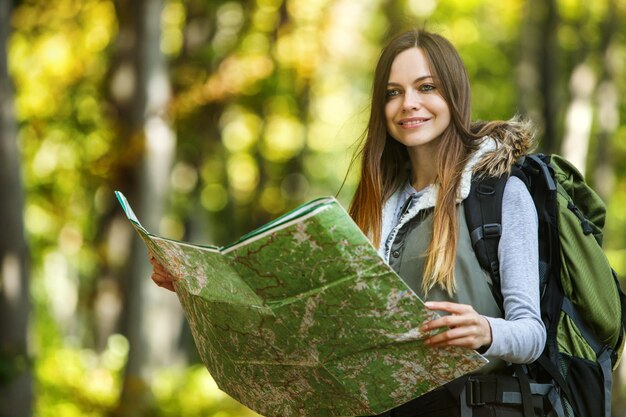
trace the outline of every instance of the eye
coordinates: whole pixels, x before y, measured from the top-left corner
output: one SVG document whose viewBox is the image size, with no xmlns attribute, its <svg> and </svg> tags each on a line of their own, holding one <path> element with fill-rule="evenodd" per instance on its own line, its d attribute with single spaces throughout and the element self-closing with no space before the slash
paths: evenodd
<svg viewBox="0 0 626 417">
<path fill-rule="evenodd" d="M 419 91 L 424 92 L 430 92 L 436 90 L 436 86 L 434 84 L 430 84 L 426 83 L 419 86 Z"/>
<path fill-rule="evenodd" d="M 400 94 L 400 91 L 397 89 L 388 89 L 386 92 L 386 98 L 389 99 L 395 97 Z"/>
</svg>

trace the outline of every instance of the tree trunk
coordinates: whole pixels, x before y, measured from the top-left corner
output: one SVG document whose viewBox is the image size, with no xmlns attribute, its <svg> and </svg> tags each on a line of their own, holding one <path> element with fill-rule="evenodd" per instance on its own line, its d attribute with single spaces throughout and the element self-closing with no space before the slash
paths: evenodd
<svg viewBox="0 0 626 417">
<path fill-rule="evenodd" d="M 521 34 L 518 46 L 519 55 L 516 70 L 517 86 L 518 90 L 517 101 L 517 106 L 521 114 L 533 120 L 539 130 L 543 130 L 543 117 L 540 107 L 540 98 L 537 93 L 539 90 L 539 72 L 537 60 L 539 40 L 539 33 L 537 25 L 536 9 L 532 1 L 525 1 L 524 14 L 521 25 Z"/>
<path fill-rule="evenodd" d="M 558 23 L 558 14 L 555 0 L 526 0 L 518 48 L 520 52 L 516 73 L 518 89 L 518 107 L 521 114 L 531 119 L 537 128 L 538 133 L 541 140 L 539 144 L 541 150 L 545 152 L 554 152 L 557 145 L 558 104 L 556 99 L 558 67 L 559 58 L 556 34 Z"/>
<path fill-rule="evenodd" d="M 558 143 L 558 135 L 556 126 L 558 125 L 558 101 L 556 95 L 558 88 L 558 66 L 559 60 L 558 51 L 557 32 L 559 20 L 556 0 L 539 0 L 534 2 L 541 15 L 541 22 L 539 26 L 541 35 L 539 40 L 540 44 L 539 52 L 540 52 L 539 66 L 540 82 L 540 90 L 543 95 L 542 105 L 543 119 L 543 148 L 549 152 L 553 152 L 557 149 Z"/>
<path fill-rule="evenodd" d="M 129 103 L 122 103 L 121 110 L 130 110 L 120 129 L 127 134 L 126 140 L 130 146 L 138 144 L 142 152 L 136 168 L 127 174 L 132 178 L 121 188 L 129 191 L 129 200 L 136 209 L 138 217 L 148 229 L 158 233 L 163 211 L 175 149 L 175 137 L 167 118 L 167 108 L 171 92 L 165 61 L 160 50 L 160 24 L 164 0 L 120 0 L 117 5 L 120 16 L 120 46 L 123 50 L 118 67 L 119 77 L 128 77 L 130 90 L 117 91 L 121 98 L 132 98 Z M 150 279 L 151 268 L 148 262 L 145 248 L 139 238 L 134 235 L 127 269 L 128 273 L 123 279 L 124 286 L 123 331 L 130 343 L 130 348 L 118 415 L 130 416 L 141 415 L 150 404 L 150 385 L 153 368 L 171 363 L 176 353 L 182 322 L 182 313 L 177 298 L 172 294 L 154 285 Z"/>
<path fill-rule="evenodd" d="M 24 234 L 23 213 L 24 198 L 20 170 L 21 157 L 17 145 L 17 131 L 12 102 L 13 94 L 8 69 L 7 42 L 10 30 L 11 1 L 0 1 L 0 228 L 2 235 L 0 242 L 0 318 L 1 322 L 0 341 L 0 359 L 2 370 L 0 377 L 0 416 L 15 416 L 26 417 L 32 415 L 32 380 L 27 339 L 29 316 L 29 287 L 28 250 Z"/>
<path fill-rule="evenodd" d="M 557 127 L 558 106 L 556 97 L 558 66 L 559 58 L 557 53 L 558 49 L 556 34 L 558 23 L 558 14 L 555 0 L 526 0 L 524 16 L 519 44 L 520 56 L 516 71 L 518 90 L 518 106 L 522 114 L 530 118 L 536 126 L 542 140 L 539 144 L 542 151 L 547 152 L 555 152 L 557 144 Z"/>
</svg>

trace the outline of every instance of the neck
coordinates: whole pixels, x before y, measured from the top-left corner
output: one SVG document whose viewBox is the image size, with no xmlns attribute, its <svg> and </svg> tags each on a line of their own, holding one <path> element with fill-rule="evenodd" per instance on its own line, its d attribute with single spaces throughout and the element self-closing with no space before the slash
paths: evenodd
<svg viewBox="0 0 626 417">
<path fill-rule="evenodd" d="M 434 183 L 437 176 L 437 151 L 426 152 L 422 149 L 414 149 L 409 149 L 409 155 L 411 166 L 411 184 L 414 189 L 418 191 Z"/>
</svg>

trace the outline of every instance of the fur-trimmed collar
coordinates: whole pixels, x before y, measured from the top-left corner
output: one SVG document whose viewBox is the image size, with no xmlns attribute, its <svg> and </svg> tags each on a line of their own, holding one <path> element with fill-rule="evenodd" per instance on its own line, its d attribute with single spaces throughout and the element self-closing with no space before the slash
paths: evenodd
<svg viewBox="0 0 626 417">
<path fill-rule="evenodd" d="M 486 175 L 501 175 L 509 171 L 515 161 L 528 150 L 530 144 L 522 141 L 521 137 L 514 135 L 507 135 L 506 137 L 497 139 L 487 136 L 482 138 L 478 148 L 470 157 L 462 173 L 457 198 L 458 203 L 463 201 L 469 194 L 473 172 L 480 172 Z M 394 218 L 399 203 L 404 203 L 399 201 L 403 194 L 402 188 L 396 191 L 383 205 L 382 218 L 381 243 L 378 250 L 379 254 L 383 259 L 388 260 L 391 245 L 387 245 L 387 241 L 393 241 L 398 230 L 421 211 L 435 206 L 438 188 L 438 184 L 432 184 L 426 188 L 420 197 L 398 221 Z"/>
</svg>

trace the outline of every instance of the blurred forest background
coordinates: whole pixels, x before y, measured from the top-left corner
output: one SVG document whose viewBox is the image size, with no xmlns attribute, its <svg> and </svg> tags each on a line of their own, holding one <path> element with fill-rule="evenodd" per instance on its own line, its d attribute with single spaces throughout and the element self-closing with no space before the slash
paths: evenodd
<svg viewBox="0 0 626 417">
<path fill-rule="evenodd" d="M 608 204 L 605 248 L 622 279 L 626 271 L 626 0 L 21 0 L 0 2 L 0 415 L 16 417 L 131 416 L 255 416 L 220 391 L 199 361 L 175 295 L 152 285 L 146 252 L 115 201 L 113 190 L 123 191 L 148 229 L 171 238 L 222 245 L 311 198 L 338 192 L 366 119 L 373 68 L 382 45 L 391 33 L 420 25 L 449 37 L 462 53 L 473 84 L 475 119 L 508 118 L 517 112 L 532 118 L 540 130 L 540 150 L 564 154 L 579 167 Z M 626 415 L 626 369 L 616 371 L 613 416 Z M 350 175 L 338 199 L 347 207 L 357 177 Z"/>
</svg>

